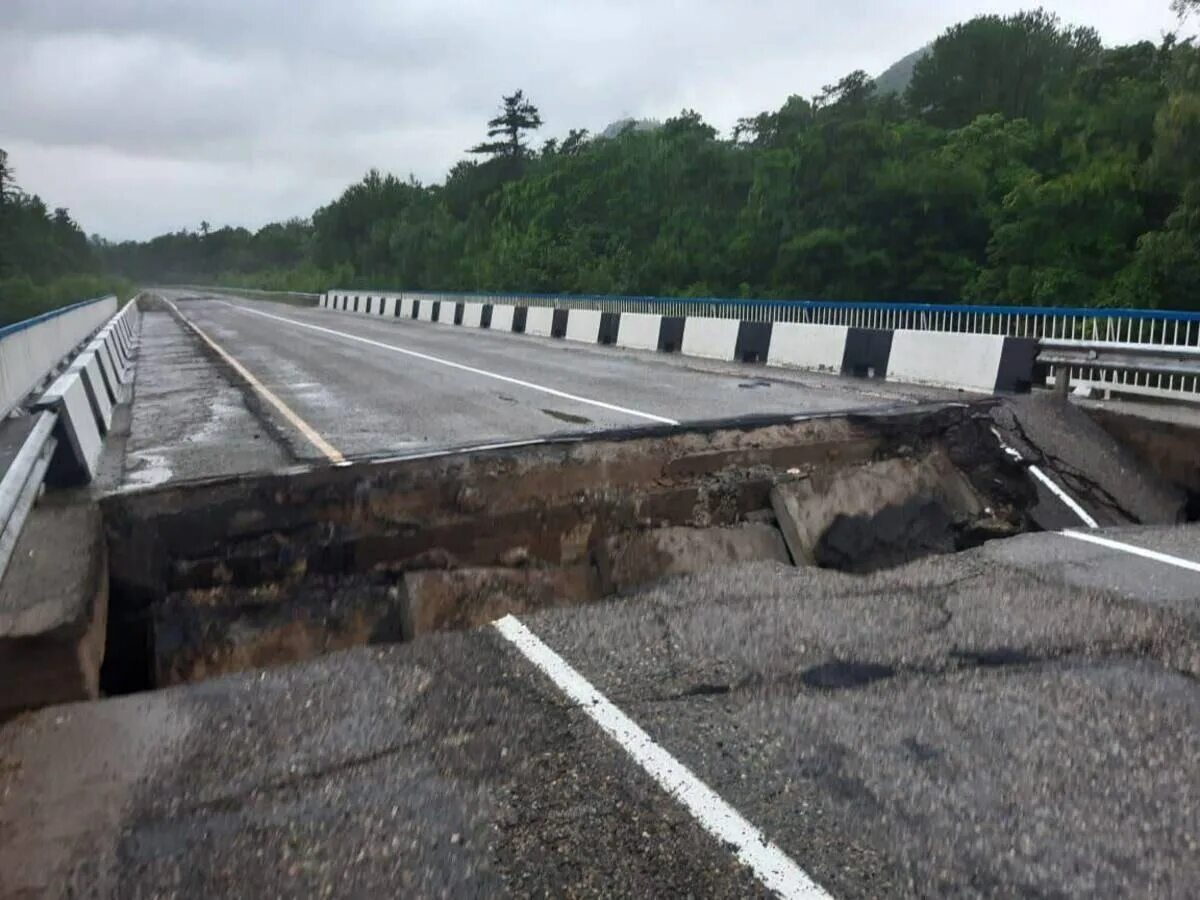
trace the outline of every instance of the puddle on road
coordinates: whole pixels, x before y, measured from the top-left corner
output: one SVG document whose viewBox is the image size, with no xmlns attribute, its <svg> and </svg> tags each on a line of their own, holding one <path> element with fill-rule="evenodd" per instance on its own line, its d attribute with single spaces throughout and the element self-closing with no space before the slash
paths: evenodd
<svg viewBox="0 0 1200 900">
<path fill-rule="evenodd" d="M 654 427 L 516 447 L 167 486 L 103 499 L 110 577 L 109 639 L 103 677 L 106 691 L 119 693 L 196 680 L 245 669 L 291 662 L 359 644 L 410 640 L 437 631 L 481 625 L 508 613 L 595 602 L 661 578 L 707 567 L 756 560 L 867 571 L 936 552 L 951 552 L 1026 530 L 1036 493 L 1023 468 L 998 449 L 985 406 L 949 405 L 807 419 L 723 423 L 685 428 Z M 863 672 L 824 673 L 831 683 L 863 676 Z M 584 417 L 544 410 L 572 424 L 586 424 Z"/>
<path fill-rule="evenodd" d="M 173 470 L 168 464 L 167 456 L 163 454 L 158 454 L 148 451 L 140 451 L 135 454 L 136 460 L 133 467 L 128 468 L 124 476 L 124 483 L 127 488 L 144 488 L 153 487 L 168 482 L 173 474 Z"/>
</svg>

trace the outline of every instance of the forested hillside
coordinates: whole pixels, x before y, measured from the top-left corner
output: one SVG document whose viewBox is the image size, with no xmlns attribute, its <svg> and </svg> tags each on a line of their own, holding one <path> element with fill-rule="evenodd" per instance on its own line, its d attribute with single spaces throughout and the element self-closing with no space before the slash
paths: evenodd
<svg viewBox="0 0 1200 900">
<path fill-rule="evenodd" d="M 875 77 L 876 90 L 881 95 L 890 93 L 897 94 L 904 94 L 912 78 L 913 71 L 917 63 L 930 52 L 931 44 L 917 50 L 905 56 L 890 66 L 886 70 Z"/>
<path fill-rule="evenodd" d="M 1200 309 L 1200 49 L 1175 39 L 1109 48 L 1087 27 L 1068 27 L 1042 11 L 1007 17 L 981 17 L 947 30 L 917 63 L 904 95 L 880 94 L 865 73 L 853 72 L 812 98 L 793 96 L 779 109 L 747 117 L 725 138 L 690 109 L 656 127 L 593 138 L 581 131 L 537 145 L 540 112 L 521 92 L 506 98 L 485 139 L 436 186 L 373 171 L 307 220 L 271 225 L 254 234 L 238 228 L 207 229 L 101 248 L 108 266 L 137 280 L 228 282 L 250 286 L 318 290 L 331 286 L 831 298 L 1053 305 L 1107 305 Z M 404 160 L 380 160 L 389 168 L 405 171 Z"/>
</svg>

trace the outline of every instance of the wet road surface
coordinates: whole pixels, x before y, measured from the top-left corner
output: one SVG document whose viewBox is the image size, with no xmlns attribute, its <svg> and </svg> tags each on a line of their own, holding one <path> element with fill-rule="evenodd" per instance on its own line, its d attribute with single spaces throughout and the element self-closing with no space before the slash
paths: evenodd
<svg viewBox="0 0 1200 900">
<path fill-rule="evenodd" d="M 520 621 L 598 694 L 643 730 L 652 746 L 695 777 L 819 887 L 788 881 L 796 896 L 1196 896 L 1200 885 L 1200 527 L 1104 528 L 1111 547 L 1050 532 L 1019 537 L 865 576 L 770 564 L 742 565 L 673 579 L 596 606 L 538 613 Z M 29 714 L 0 727 L 0 896 L 769 896 L 762 874 L 663 783 L 568 690 L 491 626 L 397 645 L 341 651 L 304 664 Z M 352 457 L 633 424 L 656 417 L 684 421 L 755 412 L 798 412 L 889 405 L 930 394 L 774 371 L 751 379 L 742 368 L 415 323 L 377 322 L 327 311 L 174 296 L 179 310 L 342 454 Z M 324 461 L 321 450 L 226 367 L 171 311 L 145 314 L 137 386 L 119 482 L 127 487 Z M 1094 466 L 1068 441 L 1053 449 L 1082 473 L 1105 467 L 1122 479 L 1120 459 Z M 1053 527 L 1078 525 L 1059 509 Z"/>
<path fill-rule="evenodd" d="M 886 406 L 951 394 L 947 392 L 715 362 L 407 320 L 391 320 L 226 297 L 193 298 L 184 292 L 162 292 L 186 318 L 239 363 L 301 420 L 344 456 L 399 455 L 437 448 L 678 421 L 685 422 L 761 413 L 803 413 Z M 325 462 L 328 455 L 235 374 L 167 307 L 145 312 L 124 480 L 129 487 L 240 472 L 269 471 L 289 462 Z"/>
</svg>

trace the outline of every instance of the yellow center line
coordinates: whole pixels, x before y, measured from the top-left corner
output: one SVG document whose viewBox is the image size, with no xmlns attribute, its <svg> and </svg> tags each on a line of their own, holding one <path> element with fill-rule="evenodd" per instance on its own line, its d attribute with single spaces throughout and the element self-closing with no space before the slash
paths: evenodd
<svg viewBox="0 0 1200 900">
<path fill-rule="evenodd" d="M 210 347 L 264 399 L 272 406 L 333 464 L 345 464 L 346 460 L 343 454 L 329 443 L 313 428 L 230 354 L 213 340 L 202 330 L 183 315 L 173 302 L 163 297 L 164 302 L 172 309 L 176 316 Z"/>
</svg>

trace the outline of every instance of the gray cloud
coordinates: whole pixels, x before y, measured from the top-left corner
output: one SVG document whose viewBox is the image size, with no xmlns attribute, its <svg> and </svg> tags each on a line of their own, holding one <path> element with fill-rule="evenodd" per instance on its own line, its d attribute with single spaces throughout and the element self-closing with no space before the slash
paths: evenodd
<svg viewBox="0 0 1200 900">
<path fill-rule="evenodd" d="M 875 73 L 954 23 L 982 11 L 1010 12 L 1035 2 L 956 0 L 849 0 L 840 4 L 811 0 L 572 0 L 512 0 L 508 3 L 438 0 L 7 0 L 0 48 L 0 145 L 9 151 L 23 186 L 55 205 L 68 205 L 85 228 L 113 238 L 142 237 L 207 221 L 258 226 L 270 220 L 308 214 L 371 166 L 436 181 L 478 139 L 501 94 L 520 86 L 541 106 L 548 138 L 578 126 L 598 130 L 621 116 L 664 118 L 690 106 L 724 130 L 739 116 L 778 107 L 790 93 L 809 95 L 857 67 Z M 1158 36 L 1175 25 L 1166 0 L 1138 9 L 1126 0 L 1065 0 L 1046 4 L 1070 23 L 1093 25 L 1110 44 Z"/>
</svg>

